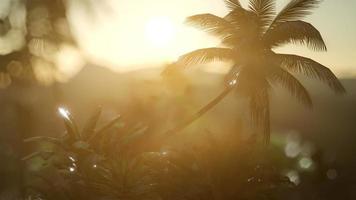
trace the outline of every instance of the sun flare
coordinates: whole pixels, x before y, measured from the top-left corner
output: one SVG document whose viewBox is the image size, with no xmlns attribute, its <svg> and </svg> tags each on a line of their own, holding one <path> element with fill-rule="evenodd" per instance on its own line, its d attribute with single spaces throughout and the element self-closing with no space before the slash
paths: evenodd
<svg viewBox="0 0 356 200">
<path fill-rule="evenodd" d="M 154 17 L 149 20 L 146 24 L 145 29 L 145 36 L 149 43 L 155 47 L 167 47 L 173 40 L 175 36 L 175 31 L 176 31 L 173 23 L 169 18 L 165 17 Z"/>
</svg>

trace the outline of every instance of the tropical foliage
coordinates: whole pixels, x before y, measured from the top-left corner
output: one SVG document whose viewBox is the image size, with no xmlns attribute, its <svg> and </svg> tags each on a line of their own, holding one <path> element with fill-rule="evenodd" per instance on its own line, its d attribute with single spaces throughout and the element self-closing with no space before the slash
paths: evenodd
<svg viewBox="0 0 356 200">
<path fill-rule="evenodd" d="M 187 18 L 187 23 L 220 38 L 221 42 L 221 47 L 199 49 L 181 56 L 177 64 L 186 66 L 206 63 L 214 61 L 232 61 L 233 65 L 228 75 L 228 87 L 222 94 L 226 95 L 233 87 L 237 89 L 239 93 L 247 97 L 249 101 L 251 117 L 256 126 L 261 128 L 266 144 L 270 139 L 270 109 L 269 90 L 277 85 L 284 87 L 296 98 L 307 107 L 312 107 L 312 100 L 306 88 L 295 78 L 294 74 L 302 74 L 319 80 L 325 83 L 336 93 L 344 93 L 345 89 L 330 69 L 311 59 L 296 55 L 276 53 L 274 49 L 289 43 L 306 45 L 313 50 L 322 51 L 327 51 L 325 43 L 319 31 L 313 25 L 301 20 L 306 16 L 310 14 L 312 9 L 318 6 L 321 0 L 292 0 L 277 14 L 275 0 L 250 0 L 248 8 L 244 8 L 238 0 L 224 0 L 230 11 L 226 16 L 221 17 L 210 14 L 199 14 Z"/>
<path fill-rule="evenodd" d="M 54 144 L 50 151 L 42 149 L 25 157 L 24 161 L 39 159 L 43 164 L 35 169 L 37 170 L 32 170 L 28 185 L 29 196 L 47 199 L 97 199 L 101 198 L 114 199 L 142 199 L 148 195 L 147 193 L 153 186 L 150 181 L 152 172 L 150 172 L 145 161 L 147 157 L 153 156 L 149 153 L 135 152 L 133 146 L 135 145 L 135 141 L 145 133 L 146 128 L 139 126 L 131 128 L 124 127 L 119 116 L 100 128 L 96 128 L 101 111 L 101 109 L 97 110 L 88 121 L 88 122 L 81 132 L 77 126 L 75 121 L 68 111 L 60 108 L 66 127 L 66 131 L 63 136 L 59 138 L 47 137 L 33 137 L 25 140 L 25 142 L 37 142 Z"/>
<path fill-rule="evenodd" d="M 183 147 L 176 144 L 162 143 L 160 151 L 150 151 L 146 149 L 137 150 L 137 143 L 146 133 L 146 126 L 126 127 L 121 118 L 117 117 L 102 127 L 96 128 L 100 113 L 100 109 L 94 113 L 81 132 L 71 114 L 65 110 L 61 109 L 66 129 L 64 135 L 58 138 L 40 136 L 26 139 L 25 142 L 34 142 L 40 144 L 40 150 L 23 158 L 31 166 L 26 188 L 28 199 L 68 200 L 81 199 L 178 199 L 182 200 L 209 199 L 267 199 L 284 194 L 281 192 L 291 190 L 294 185 L 280 173 L 277 166 L 272 166 L 270 161 L 261 159 L 268 154 L 261 152 L 254 142 L 237 143 L 236 138 L 228 143 L 220 141 L 208 132 L 201 136 L 202 142 Z M 45 143 L 53 144 L 50 148 L 43 148 Z"/>
</svg>

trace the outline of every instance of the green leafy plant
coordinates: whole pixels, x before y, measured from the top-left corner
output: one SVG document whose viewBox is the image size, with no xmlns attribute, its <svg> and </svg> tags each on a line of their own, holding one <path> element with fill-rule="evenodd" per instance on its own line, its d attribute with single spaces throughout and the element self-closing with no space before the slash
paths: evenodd
<svg viewBox="0 0 356 200">
<path fill-rule="evenodd" d="M 33 137 L 25 140 L 25 142 L 44 142 L 54 144 L 53 151 L 39 151 L 31 154 L 23 159 L 26 161 L 40 157 L 44 165 L 30 176 L 29 190 L 31 195 L 38 196 L 47 199 L 96 199 L 100 198 L 111 199 L 147 199 L 154 194 L 153 192 L 155 184 L 152 183 L 151 173 L 145 160 L 155 154 L 151 153 L 133 151 L 135 140 L 145 135 L 146 127 L 140 126 L 132 128 L 126 128 L 122 123 L 119 116 L 100 128 L 96 128 L 97 123 L 102 109 L 98 109 L 90 118 L 82 131 L 79 130 L 72 115 L 66 109 L 60 108 L 59 111 L 65 123 L 66 131 L 64 135 L 58 138 L 50 137 Z"/>
</svg>

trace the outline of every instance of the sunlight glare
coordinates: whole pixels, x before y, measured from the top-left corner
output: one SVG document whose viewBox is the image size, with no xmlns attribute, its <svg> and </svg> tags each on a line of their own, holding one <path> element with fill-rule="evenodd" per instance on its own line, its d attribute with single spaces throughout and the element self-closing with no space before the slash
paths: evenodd
<svg viewBox="0 0 356 200">
<path fill-rule="evenodd" d="M 232 86 L 233 86 L 237 84 L 237 80 L 235 79 L 233 80 L 229 83 L 231 87 Z"/>
<path fill-rule="evenodd" d="M 58 110 L 59 114 L 63 117 L 67 119 L 69 119 L 69 115 L 70 115 L 68 110 L 62 107 L 59 107 Z"/>
<path fill-rule="evenodd" d="M 156 17 L 151 19 L 146 23 L 145 30 L 146 39 L 155 47 L 165 47 L 169 45 L 172 42 L 175 35 L 175 28 L 172 22 L 169 18 L 165 17 Z"/>
<path fill-rule="evenodd" d="M 76 160 L 71 156 L 67 157 L 73 162 L 76 162 Z"/>
</svg>

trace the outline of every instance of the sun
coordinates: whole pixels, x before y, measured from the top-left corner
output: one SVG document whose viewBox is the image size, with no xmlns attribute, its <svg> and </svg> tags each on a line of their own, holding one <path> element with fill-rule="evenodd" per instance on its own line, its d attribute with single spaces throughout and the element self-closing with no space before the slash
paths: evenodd
<svg viewBox="0 0 356 200">
<path fill-rule="evenodd" d="M 175 36 L 176 32 L 176 31 L 175 27 L 172 21 L 167 17 L 154 17 L 147 21 L 145 28 L 145 35 L 147 40 L 152 46 L 157 47 L 166 47 L 171 44 Z"/>
</svg>

